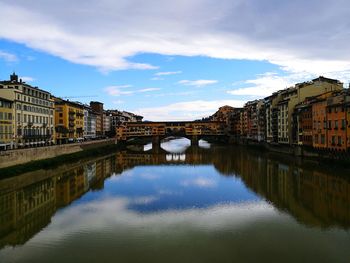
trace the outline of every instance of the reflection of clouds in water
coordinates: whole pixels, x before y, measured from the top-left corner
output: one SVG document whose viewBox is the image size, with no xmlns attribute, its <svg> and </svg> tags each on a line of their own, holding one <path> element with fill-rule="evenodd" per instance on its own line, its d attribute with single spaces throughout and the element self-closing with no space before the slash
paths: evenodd
<svg viewBox="0 0 350 263">
<path fill-rule="evenodd" d="M 160 189 L 159 191 L 158 189 L 158 193 L 159 195 L 172 196 L 179 196 L 183 195 L 183 192 L 181 191 L 175 191 L 167 189 Z"/>
<path fill-rule="evenodd" d="M 197 177 L 199 178 L 184 180 L 180 182 L 180 185 L 187 187 L 191 186 L 195 186 L 201 188 L 212 188 L 216 186 L 217 185 L 215 180 L 206 178 L 204 177 Z"/>
<path fill-rule="evenodd" d="M 146 205 L 154 202 L 158 200 L 158 199 L 160 199 L 155 196 L 142 196 L 140 197 L 134 198 L 130 200 L 130 204 L 141 205 Z"/>
<path fill-rule="evenodd" d="M 152 143 L 151 143 L 144 145 L 144 151 L 147 151 L 152 149 Z"/>
<path fill-rule="evenodd" d="M 199 140 L 199 147 L 203 148 L 208 149 L 211 147 L 210 143 L 206 142 L 208 141 L 203 140 Z"/>
<path fill-rule="evenodd" d="M 172 140 L 162 143 L 161 146 L 163 149 L 169 152 L 176 153 L 180 153 L 185 151 L 191 144 L 190 140 L 185 138 L 181 138 L 173 140 Z"/>
<path fill-rule="evenodd" d="M 157 197 L 147 196 L 138 198 L 108 198 L 87 203 L 83 203 L 73 207 L 69 207 L 57 213 L 52 222 L 45 230 L 41 232 L 32 239 L 28 243 L 56 242 L 62 240 L 71 235 L 91 232 L 96 231 L 109 231 L 113 228 L 113 232 L 124 231 L 127 229 L 144 232 L 177 229 L 176 226 L 181 226 L 181 228 L 199 229 L 208 231 L 220 229 L 225 229 L 229 227 L 231 231 L 236 227 L 237 229 L 256 220 L 260 220 L 265 217 L 269 218 L 277 215 L 273 207 L 265 202 L 260 202 L 216 205 L 208 208 L 195 208 L 183 210 L 173 210 L 161 211 L 154 213 L 140 214 L 127 208 L 136 202 L 153 202 Z"/>
<path fill-rule="evenodd" d="M 180 161 L 182 162 L 186 160 L 186 154 L 180 154 L 176 153 L 178 154 L 166 154 L 166 161 Z"/>
</svg>

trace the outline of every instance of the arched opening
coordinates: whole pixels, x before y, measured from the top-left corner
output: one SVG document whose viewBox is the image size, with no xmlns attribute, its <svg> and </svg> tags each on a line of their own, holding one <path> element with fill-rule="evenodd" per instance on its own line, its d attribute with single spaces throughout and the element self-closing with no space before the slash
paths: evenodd
<svg viewBox="0 0 350 263">
<path fill-rule="evenodd" d="M 180 153 L 184 152 L 187 148 L 191 146 L 191 141 L 188 139 L 184 137 L 167 137 L 161 141 L 161 148 L 167 152 L 172 153 Z"/>
</svg>

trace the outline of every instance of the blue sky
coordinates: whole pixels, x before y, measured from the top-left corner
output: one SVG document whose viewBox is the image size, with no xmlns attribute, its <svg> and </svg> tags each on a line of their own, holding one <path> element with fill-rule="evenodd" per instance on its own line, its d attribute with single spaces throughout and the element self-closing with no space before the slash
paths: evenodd
<svg viewBox="0 0 350 263">
<path fill-rule="evenodd" d="M 149 120 L 190 120 L 213 114 L 221 105 L 241 106 L 248 100 L 263 97 L 278 89 L 282 89 L 297 82 L 309 80 L 319 75 L 336 78 L 349 83 L 350 61 L 348 42 L 350 25 L 346 16 L 350 8 L 348 1 L 334 1 L 331 7 L 327 1 L 319 0 L 286 2 L 269 0 L 261 4 L 258 0 L 214 1 L 210 0 L 168 1 L 155 0 L 147 4 L 140 0 L 100 1 L 90 0 L 79 4 L 64 0 L 43 1 L 39 0 L 32 3 L 23 0 L 5 1 L 0 0 L 0 7 L 4 15 L 0 19 L 0 66 L 0 79 L 6 79 L 14 70 L 30 84 L 51 91 L 54 95 L 77 97 L 71 99 L 86 102 L 97 100 L 104 102 L 106 108 L 132 111 L 145 116 Z M 285 19 L 298 15 L 299 19 Z"/>
</svg>

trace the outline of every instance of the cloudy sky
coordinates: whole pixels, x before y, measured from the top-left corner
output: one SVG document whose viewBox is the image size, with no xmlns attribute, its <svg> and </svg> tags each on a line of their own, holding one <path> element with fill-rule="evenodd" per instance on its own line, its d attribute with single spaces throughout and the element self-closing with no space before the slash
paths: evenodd
<svg viewBox="0 0 350 263">
<path fill-rule="evenodd" d="M 6 79 L 13 70 L 29 83 L 47 90 L 58 96 L 70 96 L 83 102 L 98 100 L 105 103 L 105 108 L 123 109 L 143 114 L 147 120 L 192 119 L 212 114 L 218 107 L 227 104 L 238 107 L 248 100 L 266 96 L 275 90 L 282 89 L 294 83 L 308 80 L 320 75 L 339 79 L 347 84 L 350 78 L 350 3 L 346 0 L 296 0 L 292 1 L 270 0 L 178 0 L 174 1 L 162 0 L 89 0 L 83 1 L 47 0 L 0 0 L 0 79 Z"/>
</svg>

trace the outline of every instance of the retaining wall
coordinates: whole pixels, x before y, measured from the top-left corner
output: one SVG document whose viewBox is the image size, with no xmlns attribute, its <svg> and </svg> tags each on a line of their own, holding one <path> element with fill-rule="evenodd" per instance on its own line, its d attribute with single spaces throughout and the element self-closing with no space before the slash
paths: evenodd
<svg viewBox="0 0 350 263">
<path fill-rule="evenodd" d="M 0 168 L 3 168 L 15 165 L 27 163 L 32 161 L 36 161 L 46 159 L 57 157 L 63 155 L 70 154 L 90 149 L 97 148 L 109 145 L 112 145 L 116 143 L 116 139 L 105 139 L 107 140 L 92 141 L 79 143 L 58 145 L 52 146 L 32 148 L 11 150 L 5 151 L 0 152 Z"/>
</svg>

